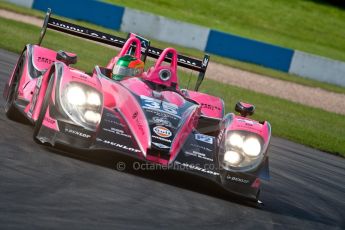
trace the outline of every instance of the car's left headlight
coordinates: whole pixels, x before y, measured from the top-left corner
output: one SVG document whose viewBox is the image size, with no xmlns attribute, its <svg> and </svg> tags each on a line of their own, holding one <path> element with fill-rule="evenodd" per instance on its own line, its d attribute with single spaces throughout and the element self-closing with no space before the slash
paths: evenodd
<svg viewBox="0 0 345 230">
<path fill-rule="evenodd" d="M 60 94 L 60 100 L 62 108 L 71 120 L 89 130 L 94 130 L 100 122 L 101 118 L 103 99 L 102 94 L 93 88 L 89 86 L 80 83 L 72 82 L 64 87 Z"/>
<path fill-rule="evenodd" d="M 259 136 L 255 134 L 249 132 L 241 131 L 228 131 L 222 146 L 220 148 L 219 159 L 224 168 L 236 171 L 240 171 L 249 170 L 254 168 L 260 164 L 264 154 L 263 151 L 263 139 Z"/>
</svg>

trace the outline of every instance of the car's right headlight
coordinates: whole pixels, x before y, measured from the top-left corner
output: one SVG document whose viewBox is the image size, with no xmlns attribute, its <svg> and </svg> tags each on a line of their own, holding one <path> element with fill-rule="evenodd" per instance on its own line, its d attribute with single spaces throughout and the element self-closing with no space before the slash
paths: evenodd
<svg viewBox="0 0 345 230">
<path fill-rule="evenodd" d="M 89 130 L 94 130 L 100 122 L 101 118 L 102 108 L 103 102 L 103 98 L 102 94 L 93 88 L 89 86 L 79 83 L 75 82 L 71 82 L 65 86 L 60 94 L 60 99 L 61 105 L 66 114 L 70 117 L 71 120 Z"/>
<path fill-rule="evenodd" d="M 229 169 L 235 171 L 246 171 L 252 169 L 256 167 L 260 164 L 264 154 L 263 149 L 263 139 L 258 135 L 254 134 L 250 132 L 242 131 L 228 131 L 226 135 L 225 139 L 221 147 L 220 146 L 219 160 L 224 168 Z"/>
</svg>

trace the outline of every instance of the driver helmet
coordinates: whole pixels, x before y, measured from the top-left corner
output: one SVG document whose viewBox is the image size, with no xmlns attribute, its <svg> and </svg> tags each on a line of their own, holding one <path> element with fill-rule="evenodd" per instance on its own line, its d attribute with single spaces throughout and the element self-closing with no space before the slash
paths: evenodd
<svg viewBox="0 0 345 230">
<path fill-rule="evenodd" d="M 137 77 L 141 75 L 144 71 L 144 62 L 137 58 L 133 56 L 129 55 L 125 55 L 122 57 L 120 57 L 116 63 L 113 68 L 112 75 L 112 79 L 119 81 L 129 77 Z"/>
</svg>

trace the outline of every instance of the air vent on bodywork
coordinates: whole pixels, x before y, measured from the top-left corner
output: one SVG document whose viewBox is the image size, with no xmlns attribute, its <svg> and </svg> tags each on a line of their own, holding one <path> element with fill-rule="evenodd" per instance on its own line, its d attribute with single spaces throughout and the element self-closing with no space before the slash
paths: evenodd
<svg viewBox="0 0 345 230">
<path fill-rule="evenodd" d="M 170 156 L 169 149 L 165 150 L 159 149 L 156 147 L 152 146 L 151 149 L 148 149 L 147 154 L 153 156 L 164 159 L 165 160 L 169 160 L 170 158 Z"/>
</svg>

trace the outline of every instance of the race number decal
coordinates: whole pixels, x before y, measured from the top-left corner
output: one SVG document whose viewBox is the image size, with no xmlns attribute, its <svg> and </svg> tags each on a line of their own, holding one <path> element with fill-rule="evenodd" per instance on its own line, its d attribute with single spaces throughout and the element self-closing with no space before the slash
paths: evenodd
<svg viewBox="0 0 345 230">
<path fill-rule="evenodd" d="M 178 115 L 178 106 L 174 104 L 157 99 L 148 97 L 146 96 L 141 96 L 142 106 L 143 108 L 161 111 L 172 115 Z"/>
</svg>

